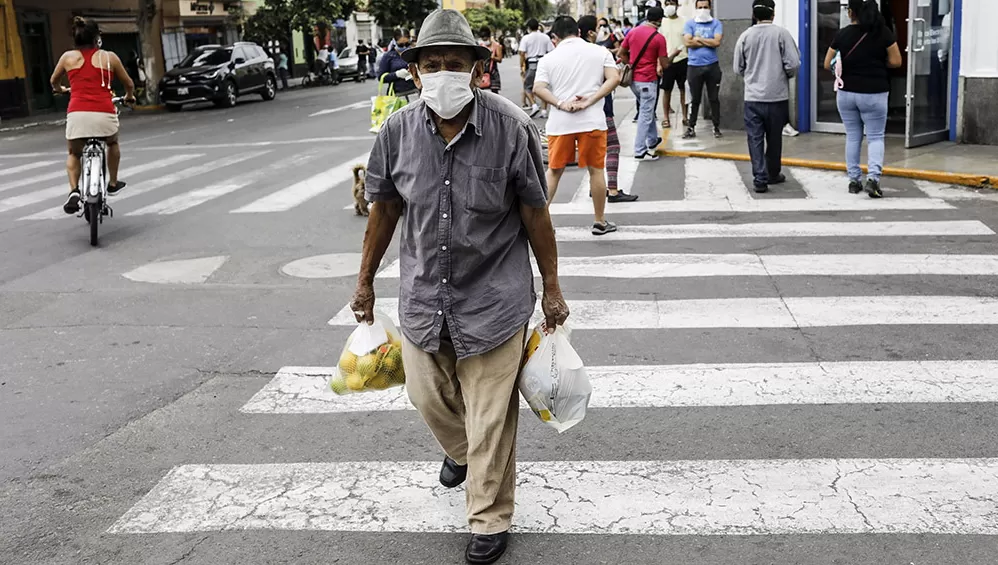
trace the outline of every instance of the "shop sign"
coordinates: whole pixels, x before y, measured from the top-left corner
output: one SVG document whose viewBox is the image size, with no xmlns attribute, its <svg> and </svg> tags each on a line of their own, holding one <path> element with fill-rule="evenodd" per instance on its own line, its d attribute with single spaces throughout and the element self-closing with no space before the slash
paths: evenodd
<svg viewBox="0 0 998 565">
<path fill-rule="evenodd" d="M 189 9 L 189 14 L 194 15 L 213 15 L 215 11 L 215 4 L 214 0 L 181 0 L 186 4 Z"/>
</svg>

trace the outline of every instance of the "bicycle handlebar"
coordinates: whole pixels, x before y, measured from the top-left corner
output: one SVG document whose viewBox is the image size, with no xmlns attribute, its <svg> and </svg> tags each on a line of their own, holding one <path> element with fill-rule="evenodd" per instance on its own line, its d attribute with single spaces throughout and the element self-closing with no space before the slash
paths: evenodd
<svg viewBox="0 0 998 565">
<path fill-rule="evenodd" d="M 111 98 L 112 104 L 117 105 L 126 105 L 131 106 L 125 102 L 126 98 L 125 96 L 117 96 Z M 64 90 L 55 94 L 70 94 L 72 89 L 67 88 Z"/>
</svg>

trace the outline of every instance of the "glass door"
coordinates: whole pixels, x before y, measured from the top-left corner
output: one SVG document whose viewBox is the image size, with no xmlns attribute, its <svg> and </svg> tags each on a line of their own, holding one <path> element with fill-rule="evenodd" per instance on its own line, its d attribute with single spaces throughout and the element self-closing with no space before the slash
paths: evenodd
<svg viewBox="0 0 998 565">
<path fill-rule="evenodd" d="M 916 147 L 948 139 L 949 135 L 950 74 L 951 18 L 950 2 L 946 0 L 909 0 L 908 72 L 906 106 L 906 148 Z"/>
</svg>

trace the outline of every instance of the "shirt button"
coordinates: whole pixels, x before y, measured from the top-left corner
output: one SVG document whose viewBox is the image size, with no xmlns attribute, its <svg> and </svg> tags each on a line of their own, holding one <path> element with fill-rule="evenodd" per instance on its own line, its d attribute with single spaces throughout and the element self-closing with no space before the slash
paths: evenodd
<svg viewBox="0 0 998 565">
<path fill-rule="evenodd" d="M 445 186 L 449 186 L 450 185 L 450 181 L 449 180 L 445 180 L 444 182 Z"/>
<path fill-rule="evenodd" d="M 442 315 L 444 313 L 440 310 L 438 310 L 437 313 L 438 316 Z"/>
<path fill-rule="evenodd" d="M 447 246 L 445 245 L 440 248 L 444 251 L 448 250 L 447 249 Z"/>
<path fill-rule="evenodd" d="M 442 281 L 443 284 L 447 284 L 448 280 L 449 279 L 443 278 Z"/>
<path fill-rule="evenodd" d="M 443 215 L 442 213 L 442 216 L 445 220 L 448 216 L 448 214 L 444 213 Z"/>
</svg>

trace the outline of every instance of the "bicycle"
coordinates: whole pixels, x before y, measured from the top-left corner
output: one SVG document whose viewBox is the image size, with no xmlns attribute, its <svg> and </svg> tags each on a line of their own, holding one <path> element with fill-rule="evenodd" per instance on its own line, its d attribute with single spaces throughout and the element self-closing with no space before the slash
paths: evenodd
<svg viewBox="0 0 998 565">
<path fill-rule="evenodd" d="M 81 173 L 78 187 L 83 205 L 76 217 L 84 217 L 90 228 L 90 246 L 98 246 L 98 239 L 99 225 L 103 223 L 103 216 L 113 217 L 113 209 L 107 204 L 109 175 L 107 166 L 106 145 L 102 138 L 87 138 L 84 143 L 84 148 L 80 159 Z M 120 115 L 119 107 L 125 102 L 125 96 L 111 97 L 116 113 Z M 60 93 L 70 94 L 68 88 Z"/>
</svg>

